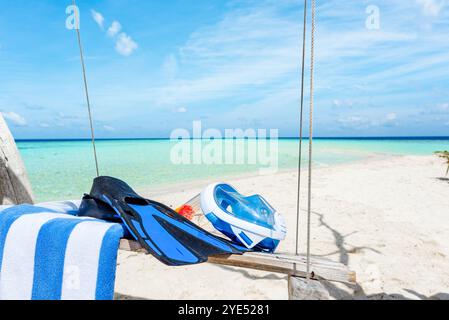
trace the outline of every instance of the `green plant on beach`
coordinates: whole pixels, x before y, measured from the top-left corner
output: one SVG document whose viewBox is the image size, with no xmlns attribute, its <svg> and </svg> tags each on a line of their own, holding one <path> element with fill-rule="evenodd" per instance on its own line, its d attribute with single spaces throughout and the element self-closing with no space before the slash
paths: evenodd
<svg viewBox="0 0 449 320">
<path fill-rule="evenodd" d="M 446 171 L 446 177 L 449 173 L 449 151 L 438 151 L 434 153 L 441 158 L 442 158 L 446 160 L 446 165 L 447 163 L 448 167 Z"/>
</svg>

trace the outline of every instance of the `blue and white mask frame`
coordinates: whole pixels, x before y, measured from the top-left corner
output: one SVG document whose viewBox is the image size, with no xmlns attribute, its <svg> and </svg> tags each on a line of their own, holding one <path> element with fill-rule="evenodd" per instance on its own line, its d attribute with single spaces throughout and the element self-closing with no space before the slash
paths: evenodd
<svg viewBox="0 0 449 320">
<path fill-rule="evenodd" d="M 224 234 L 233 241 L 255 251 L 274 252 L 279 244 L 280 241 L 285 239 L 287 231 L 286 225 L 282 216 L 260 195 L 244 196 L 238 192 L 235 188 L 228 184 L 222 183 L 215 183 L 205 188 L 201 194 L 201 209 L 207 218 L 217 230 Z"/>
</svg>

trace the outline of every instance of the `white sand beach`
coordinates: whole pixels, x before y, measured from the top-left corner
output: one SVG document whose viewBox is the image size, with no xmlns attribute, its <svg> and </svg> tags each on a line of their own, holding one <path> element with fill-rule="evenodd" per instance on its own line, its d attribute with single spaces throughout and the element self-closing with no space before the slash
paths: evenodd
<svg viewBox="0 0 449 320">
<path fill-rule="evenodd" d="M 444 177 L 445 168 L 441 160 L 432 156 L 394 156 L 380 157 L 348 164 L 316 168 L 313 172 L 313 190 L 312 253 L 346 264 L 357 273 L 358 286 L 329 285 L 333 298 L 382 299 L 449 299 L 449 180 Z M 287 299 L 287 280 L 284 275 L 208 264 L 186 267 L 166 267 L 151 256 L 130 252 L 120 252 L 116 286 L 117 299 Z M 297 176 L 295 172 L 283 172 L 268 176 L 245 177 L 228 181 L 244 193 L 261 193 L 285 216 L 289 229 L 288 237 L 279 247 L 279 252 L 294 252 L 296 208 L 296 186 Z M 175 207 L 198 193 L 205 183 L 189 186 L 184 185 L 161 192 L 150 192 L 145 195 Z M 301 214 L 301 251 L 305 252 L 306 214 L 303 210 Z M 302 209 L 306 210 L 306 175 L 305 171 L 302 189 Z"/>
</svg>

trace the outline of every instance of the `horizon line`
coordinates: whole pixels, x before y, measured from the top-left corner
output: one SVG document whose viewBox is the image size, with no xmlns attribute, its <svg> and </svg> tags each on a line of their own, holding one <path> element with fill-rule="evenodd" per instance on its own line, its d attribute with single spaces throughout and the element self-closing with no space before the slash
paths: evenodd
<svg viewBox="0 0 449 320">
<path fill-rule="evenodd" d="M 320 136 L 312 138 L 318 140 L 361 140 L 449 140 L 449 136 L 333 136 Z M 21 139 L 15 139 L 16 142 L 55 142 L 59 141 L 63 142 L 78 141 L 90 141 L 92 140 L 89 138 L 23 138 Z M 97 138 L 96 141 L 116 141 L 139 140 L 178 140 L 180 139 L 175 139 L 159 137 L 155 137 L 151 138 L 147 137 L 148 138 Z M 269 140 L 274 138 L 266 137 L 267 138 L 252 137 L 237 137 L 229 138 L 223 137 L 221 138 L 215 138 L 211 139 L 207 138 L 193 138 L 181 139 L 184 140 L 229 140 L 231 139 L 236 140 L 240 139 L 251 140 Z M 299 137 L 278 137 L 277 140 L 299 140 Z M 309 137 L 302 137 L 306 140 L 309 140 Z"/>
</svg>

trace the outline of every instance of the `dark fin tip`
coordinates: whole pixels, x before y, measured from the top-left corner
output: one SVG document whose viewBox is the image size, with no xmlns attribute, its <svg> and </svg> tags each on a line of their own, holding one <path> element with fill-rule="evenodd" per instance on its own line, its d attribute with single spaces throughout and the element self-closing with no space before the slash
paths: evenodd
<svg viewBox="0 0 449 320">
<path fill-rule="evenodd" d="M 148 201 L 142 198 L 130 197 L 125 197 L 124 201 L 128 204 L 143 206 L 147 206 L 148 205 Z"/>
</svg>

